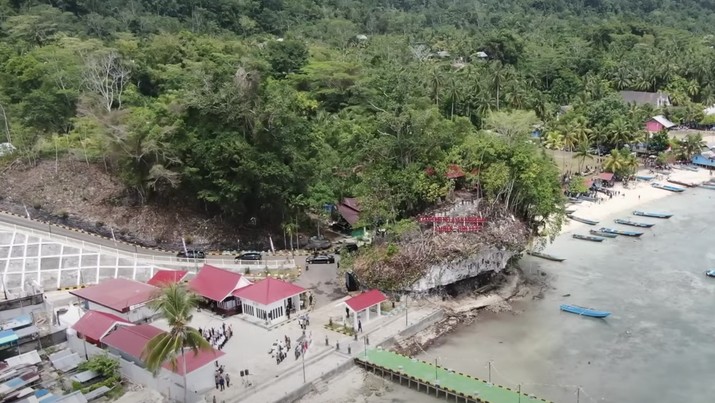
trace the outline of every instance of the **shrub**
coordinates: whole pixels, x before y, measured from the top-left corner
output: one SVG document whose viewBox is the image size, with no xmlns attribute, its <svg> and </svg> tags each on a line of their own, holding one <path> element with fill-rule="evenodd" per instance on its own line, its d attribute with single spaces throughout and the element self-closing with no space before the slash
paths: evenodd
<svg viewBox="0 0 715 403">
<path fill-rule="evenodd" d="M 38 201 L 34 201 L 32 205 L 35 210 L 40 210 L 42 208 L 42 204 Z"/>
<path fill-rule="evenodd" d="M 101 221 L 97 221 L 95 224 L 96 227 L 99 228 L 103 227 L 105 224 L 105 223 Z"/>
</svg>

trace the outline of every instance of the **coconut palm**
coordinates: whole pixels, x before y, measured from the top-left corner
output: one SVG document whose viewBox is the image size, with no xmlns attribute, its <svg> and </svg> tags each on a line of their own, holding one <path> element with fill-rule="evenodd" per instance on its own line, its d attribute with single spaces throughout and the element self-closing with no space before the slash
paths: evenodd
<svg viewBox="0 0 715 403">
<path fill-rule="evenodd" d="M 690 161 L 692 157 L 701 153 L 702 149 L 707 146 L 703 139 L 701 134 L 697 133 L 692 133 L 687 135 L 684 139 L 680 140 L 680 145 L 682 153 L 686 160 Z"/>
<path fill-rule="evenodd" d="M 573 156 L 574 159 L 579 159 L 579 164 L 578 169 L 580 173 L 586 160 L 587 159 L 593 159 L 593 157 L 589 151 L 590 145 L 586 142 L 581 142 L 578 146 L 574 155 Z"/>
<path fill-rule="evenodd" d="M 198 354 L 199 350 L 211 351 L 212 347 L 197 330 L 189 326 L 192 318 L 192 313 L 198 302 L 198 297 L 186 289 L 186 285 L 175 283 L 162 288 L 157 298 L 150 302 L 150 307 L 156 310 L 168 323 L 171 331 L 162 333 L 152 338 L 147 344 L 142 354 L 146 367 L 156 375 L 163 364 L 168 361 L 175 371 L 179 355 L 183 357 L 184 401 L 187 400 L 186 366 L 185 355 L 188 350 L 194 354 Z"/>
<path fill-rule="evenodd" d="M 617 149 L 613 149 L 609 155 L 606 158 L 604 162 L 604 170 L 608 172 L 615 173 L 621 172 L 624 166 L 624 159 L 621 153 Z"/>
</svg>

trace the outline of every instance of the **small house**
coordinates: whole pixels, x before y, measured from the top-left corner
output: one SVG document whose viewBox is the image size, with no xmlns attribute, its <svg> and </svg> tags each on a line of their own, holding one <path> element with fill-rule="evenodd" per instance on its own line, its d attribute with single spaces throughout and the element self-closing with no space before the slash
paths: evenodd
<svg viewBox="0 0 715 403">
<path fill-rule="evenodd" d="M 670 121 L 662 115 L 658 115 L 653 117 L 645 123 L 646 132 L 647 131 L 650 133 L 656 133 L 664 130 L 668 130 L 676 126 L 673 122 Z"/>
<path fill-rule="evenodd" d="M 159 294 L 159 288 L 143 283 L 123 278 L 107 279 L 96 285 L 71 291 L 69 292 L 80 299 L 85 310 L 91 310 L 109 313 L 133 323 L 145 321 L 155 315 L 155 311 L 146 305 Z"/>
<path fill-rule="evenodd" d="M 275 323 L 290 318 L 290 312 L 302 310 L 300 296 L 306 292 L 305 288 L 277 279 L 268 277 L 249 286 L 234 291 L 233 295 L 241 300 L 243 314 L 253 317 L 259 320 Z"/>
<path fill-rule="evenodd" d="M 252 284 L 250 281 L 239 273 L 226 270 L 205 264 L 196 276 L 196 277 L 189 281 L 189 288 L 194 292 L 203 298 L 216 310 L 224 314 L 232 314 L 241 313 L 241 306 L 240 301 L 231 294 L 235 291 Z"/>
<path fill-rule="evenodd" d="M 85 313 L 79 321 L 70 327 L 77 332 L 78 337 L 94 345 L 101 346 L 101 339 L 111 331 L 120 326 L 132 326 L 133 324 L 118 316 L 110 313 L 90 310 Z"/>
</svg>

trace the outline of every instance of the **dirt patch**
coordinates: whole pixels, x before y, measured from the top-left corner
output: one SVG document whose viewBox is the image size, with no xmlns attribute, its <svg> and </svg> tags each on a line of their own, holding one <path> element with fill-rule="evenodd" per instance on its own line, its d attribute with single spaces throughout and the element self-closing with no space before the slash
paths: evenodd
<svg viewBox="0 0 715 403">
<path fill-rule="evenodd" d="M 103 165 L 89 164 L 67 158 L 58 161 L 41 161 L 36 165 L 30 166 L 16 162 L 0 175 L 0 210 L 26 215 L 26 208 L 32 218 L 73 227 L 108 237 L 114 236 L 118 239 L 146 246 L 177 250 L 181 248 L 181 237 L 184 236 L 191 245 L 207 250 L 234 250 L 237 246 L 235 241 L 240 235 L 243 248 L 252 243 L 262 250 L 268 234 L 258 234 L 250 229 L 239 229 L 218 217 L 211 217 L 198 211 L 195 203 L 177 200 L 157 202 L 141 205 L 116 176 L 106 170 Z M 278 238 L 274 236 L 274 242 L 279 243 Z"/>
</svg>

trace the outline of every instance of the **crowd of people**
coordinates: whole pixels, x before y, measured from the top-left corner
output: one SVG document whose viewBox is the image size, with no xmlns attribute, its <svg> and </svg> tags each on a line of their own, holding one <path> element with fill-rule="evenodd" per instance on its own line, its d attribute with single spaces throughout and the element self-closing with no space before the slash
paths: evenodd
<svg viewBox="0 0 715 403">
<path fill-rule="evenodd" d="M 211 344 L 213 348 L 220 350 L 224 347 L 227 341 L 232 337 L 233 333 L 231 325 L 226 326 L 223 322 L 220 328 L 213 328 L 203 329 L 199 328 L 198 330 L 207 341 Z"/>
</svg>

